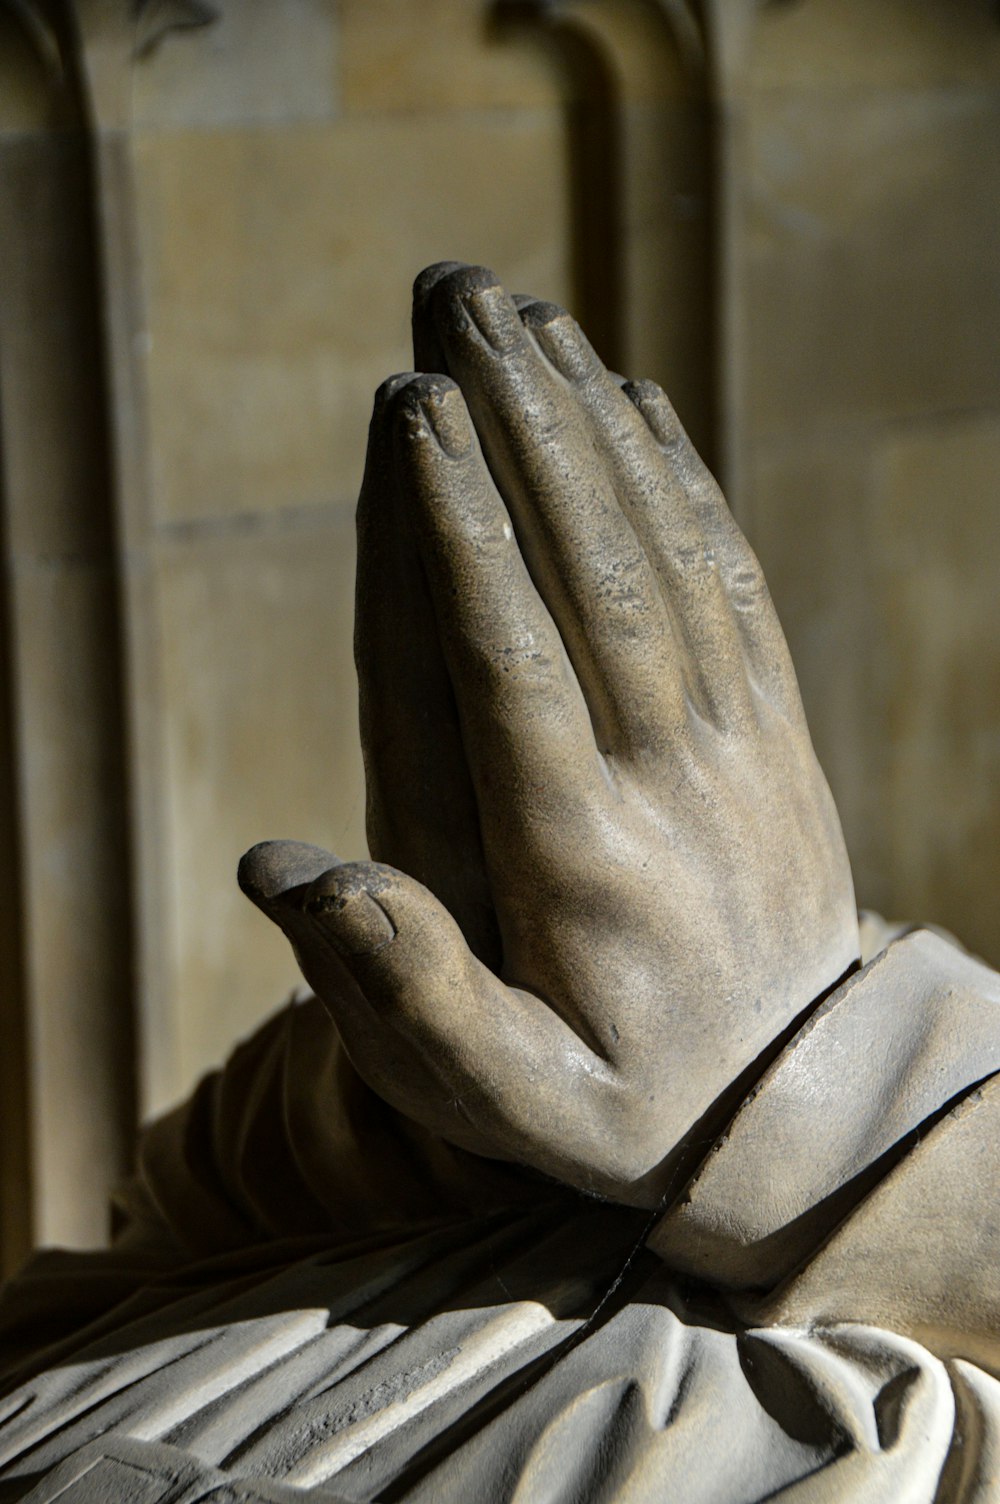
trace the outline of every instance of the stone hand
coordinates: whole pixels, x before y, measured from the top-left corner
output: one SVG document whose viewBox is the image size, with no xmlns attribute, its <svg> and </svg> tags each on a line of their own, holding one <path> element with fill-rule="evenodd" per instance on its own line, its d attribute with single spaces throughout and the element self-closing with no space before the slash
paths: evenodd
<svg viewBox="0 0 1000 1504">
<path fill-rule="evenodd" d="M 487 270 L 442 265 L 418 282 L 418 333 L 425 363 L 446 374 L 394 377 L 377 395 L 360 519 L 358 649 L 374 863 L 338 864 L 313 848 L 269 842 L 243 859 L 242 884 L 290 936 L 307 979 L 328 1005 L 358 1071 L 383 1097 L 458 1145 L 531 1165 L 583 1190 L 640 1205 L 656 1205 L 692 1140 L 702 1141 L 735 1083 L 859 954 L 852 881 L 836 812 L 809 739 L 790 658 L 757 562 L 661 391 L 650 383 L 622 386 L 607 373 L 575 323 L 554 305 L 509 297 Z"/>
</svg>

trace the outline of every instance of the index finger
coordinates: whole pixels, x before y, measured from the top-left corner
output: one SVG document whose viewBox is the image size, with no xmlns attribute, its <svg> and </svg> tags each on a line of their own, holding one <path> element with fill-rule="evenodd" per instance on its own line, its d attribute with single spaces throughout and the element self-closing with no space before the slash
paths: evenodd
<svg viewBox="0 0 1000 1504">
<path fill-rule="evenodd" d="M 409 372 L 386 381 L 376 394 L 364 476 L 357 512 L 358 550 L 355 619 L 355 656 L 359 685 L 360 726 L 366 778 L 368 843 L 372 857 L 407 872 L 435 893 L 457 920 L 474 952 L 489 965 L 499 962 L 499 937 L 485 866 L 476 800 L 430 594 L 410 515 L 401 498 L 393 456 L 392 400 L 416 376 Z"/>
<path fill-rule="evenodd" d="M 538 860 L 544 860 L 553 823 L 562 824 L 572 812 L 585 813 L 603 773 L 588 710 L 557 629 L 526 568 L 508 514 L 483 459 L 460 391 L 445 378 L 425 377 L 403 389 L 396 399 L 397 461 L 414 518 L 461 721 L 464 743 L 477 792 L 487 855 L 521 863 L 527 845 Z"/>
</svg>

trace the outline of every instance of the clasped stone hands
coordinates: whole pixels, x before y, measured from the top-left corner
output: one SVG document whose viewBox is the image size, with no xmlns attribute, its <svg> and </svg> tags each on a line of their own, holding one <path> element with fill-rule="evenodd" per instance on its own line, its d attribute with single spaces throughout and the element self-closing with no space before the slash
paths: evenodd
<svg viewBox="0 0 1000 1504">
<path fill-rule="evenodd" d="M 415 372 L 390 378 L 377 392 L 358 516 L 357 649 L 372 861 L 346 863 L 300 842 L 264 842 L 242 860 L 240 883 L 290 939 L 307 980 L 327 1006 L 358 1073 L 394 1107 L 466 1149 L 531 1166 L 584 1191 L 639 1206 L 658 1205 L 692 1141 L 701 1138 L 738 1080 L 859 955 L 851 873 L 834 804 L 812 748 L 789 655 L 757 561 L 659 387 L 615 380 L 567 313 L 548 303 L 508 295 L 491 271 L 444 262 L 421 274 L 414 294 Z"/>
</svg>

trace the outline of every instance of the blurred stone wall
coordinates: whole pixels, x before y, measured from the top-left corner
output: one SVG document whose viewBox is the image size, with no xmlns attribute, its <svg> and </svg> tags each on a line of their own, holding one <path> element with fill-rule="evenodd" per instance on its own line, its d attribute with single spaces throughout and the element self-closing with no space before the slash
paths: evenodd
<svg viewBox="0 0 1000 1504">
<path fill-rule="evenodd" d="M 133 66 L 127 125 L 134 179 L 146 434 L 154 702 L 149 708 L 161 751 L 162 820 L 152 861 L 164 864 L 162 900 L 170 935 L 160 1037 L 146 1071 L 150 1107 L 171 1099 L 289 991 L 296 977 L 283 943 L 234 887 L 235 860 L 253 841 L 276 834 L 311 839 L 351 858 L 364 854 L 364 803 L 351 653 L 354 553 L 353 520 L 372 394 L 385 375 L 408 367 L 408 294 L 414 271 L 435 258 L 491 256 L 514 282 L 567 294 L 567 197 L 560 93 L 550 69 L 532 46 L 485 45 L 478 6 L 280 0 L 266 5 L 224 3 L 218 22 L 198 33 L 173 33 Z"/>
<path fill-rule="evenodd" d="M 1000 98 L 1000 11 L 978 0 L 806 0 L 761 14 L 746 79 L 743 294 L 746 307 L 744 513 L 789 636 L 817 749 L 839 802 L 861 901 L 898 916 L 939 921 L 995 964 L 1000 964 Z"/>
<path fill-rule="evenodd" d="M 792 644 L 819 750 L 842 807 L 862 902 L 949 923 L 982 952 L 1000 961 L 993 911 L 1000 882 L 1000 652 L 996 616 L 1000 439 L 1000 167 L 1000 21 L 986 0 L 811 0 L 759 7 L 642 0 L 572 0 L 551 9 L 451 0 L 225 0 L 216 4 L 78 0 L 75 7 L 0 8 L 0 474 L 4 533 L 0 809 L 4 841 L 0 1084 L 9 1130 L 0 1144 L 0 1240 L 9 1263 L 31 1242 L 101 1237 L 104 1188 L 127 1163 L 134 1117 L 175 1100 L 296 984 L 284 942 L 235 890 L 237 857 L 262 836 L 295 836 L 362 856 L 364 804 L 351 658 L 353 511 L 373 387 L 407 364 L 408 287 L 415 271 L 436 258 L 488 261 L 510 285 L 570 304 L 615 368 L 660 379 L 730 487 L 734 507 L 759 550 Z"/>
</svg>

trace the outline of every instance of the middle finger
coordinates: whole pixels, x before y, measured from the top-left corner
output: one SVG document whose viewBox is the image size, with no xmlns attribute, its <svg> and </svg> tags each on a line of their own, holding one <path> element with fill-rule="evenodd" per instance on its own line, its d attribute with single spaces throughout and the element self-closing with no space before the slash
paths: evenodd
<svg viewBox="0 0 1000 1504">
<path fill-rule="evenodd" d="M 531 576 L 558 628 L 588 704 L 598 743 L 605 752 L 624 752 L 636 744 L 648 744 L 650 728 L 687 723 L 684 687 L 671 627 L 654 571 L 618 501 L 574 388 L 546 363 L 524 330 L 515 305 L 487 268 L 460 268 L 441 277 L 430 294 L 430 310 L 451 372 L 462 388 L 493 476 L 508 508 Z"/>
</svg>

